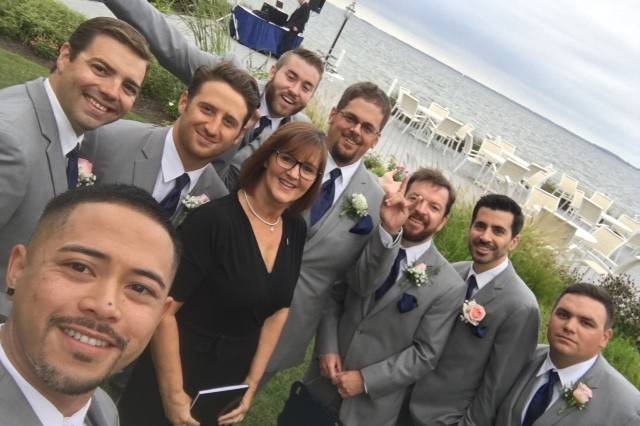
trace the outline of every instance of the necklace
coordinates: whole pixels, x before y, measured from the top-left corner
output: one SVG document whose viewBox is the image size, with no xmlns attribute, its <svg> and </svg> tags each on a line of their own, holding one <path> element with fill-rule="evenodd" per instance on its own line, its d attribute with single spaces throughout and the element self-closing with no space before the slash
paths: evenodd
<svg viewBox="0 0 640 426">
<path fill-rule="evenodd" d="M 278 217 L 276 221 L 272 222 L 267 221 L 256 212 L 250 202 L 246 193 L 246 191 L 242 190 L 241 191 L 250 210 L 253 215 L 260 221 L 269 227 L 269 229 L 272 233 L 275 229 L 275 225 L 276 227 L 280 222 L 282 217 Z"/>
</svg>

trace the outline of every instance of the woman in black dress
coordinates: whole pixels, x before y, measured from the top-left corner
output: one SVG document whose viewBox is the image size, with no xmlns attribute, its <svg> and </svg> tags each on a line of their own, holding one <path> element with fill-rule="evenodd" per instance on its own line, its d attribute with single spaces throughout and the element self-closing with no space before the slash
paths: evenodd
<svg viewBox="0 0 640 426">
<path fill-rule="evenodd" d="M 232 424 L 242 420 L 249 407 L 286 319 L 295 284 L 298 277 L 306 234 L 306 226 L 299 213 L 310 206 L 318 192 L 326 159 L 325 135 L 310 124 L 295 122 L 280 127 L 245 163 L 240 176 L 238 191 L 202 206 L 190 214 L 179 229 L 183 240 L 184 252 L 171 292 L 175 301 L 153 337 L 150 347 L 138 361 L 119 405 L 121 421 L 124 426 L 196 425 L 190 414 L 191 399 L 202 389 L 244 383 L 250 387 L 238 408 L 219 418 L 219 424 Z"/>
</svg>

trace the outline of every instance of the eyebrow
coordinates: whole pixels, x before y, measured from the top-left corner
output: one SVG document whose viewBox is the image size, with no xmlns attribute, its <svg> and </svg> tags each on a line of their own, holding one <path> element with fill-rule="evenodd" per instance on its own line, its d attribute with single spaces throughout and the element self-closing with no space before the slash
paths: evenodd
<svg viewBox="0 0 640 426">
<path fill-rule="evenodd" d="M 102 59 L 98 57 L 93 57 L 95 58 L 89 58 L 90 63 L 91 61 L 99 63 L 106 68 L 110 74 L 112 74 L 116 73 L 116 70 L 110 65 Z M 125 77 L 123 81 L 134 86 L 139 90 L 140 86 L 137 82 L 130 78 L 126 77 Z"/>
<path fill-rule="evenodd" d="M 94 249 L 79 245 L 76 244 L 64 245 L 60 250 L 62 252 L 69 252 L 80 253 L 100 260 L 104 260 L 109 261 L 113 259 L 110 256 L 100 251 Z M 145 269 L 139 268 L 134 268 L 133 271 L 135 274 L 143 276 L 148 278 L 156 282 L 162 289 L 166 289 L 166 285 L 162 279 L 159 275 L 151 271 Z"/>
</svg>

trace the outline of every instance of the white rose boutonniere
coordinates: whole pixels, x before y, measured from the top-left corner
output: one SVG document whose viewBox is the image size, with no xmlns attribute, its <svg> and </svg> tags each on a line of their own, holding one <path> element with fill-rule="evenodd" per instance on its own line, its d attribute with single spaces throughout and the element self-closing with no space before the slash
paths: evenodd
<svg viewBox="0 0 640 426">
<path fill-rule="evenodd" d="M 85 186 L 91 186 L 95 184 L 96 180 L 96 176 L 92 172 L 92 168 L 93 166 L 91 162 L 83 158 L 78 158 L 78 176 L 77 185 L 78 187 Z"/>
<path fill-rule="evenodd" d="M 409 283 L 415 287 L 419 287 L 430 284 L 431 278 L 437 271 L 432 267 L 428 266 L 423 263 L 418 263 L 420 264 L 415 264 L 410 267 L 406 269 L 406 276 Z"/>
<path fill-rule="evenodd" d="M 362 218 L 368 214 L 368 205 L 366 197 L 360 193 L 356 193 L 347 197 L 345 205 L 341 213 L 341 216 L 347 214 L 354 216 L 358 218 Z"/>
<path fill-rule="evenodd" d="M 210 201 L 209 197 L 205 194 L 201 194 L 197 196 L 193 195 L 186 195 L 181 201 L 184 207 L 178 216 L 175 217 L 172 222 L 175 227 L 179 226 L 185 219 L 189 212 L 209 202 Z"/>
<path fill-rule="evenodd" d="M 567 386 L 562 389 L 562 397 L 566 402 L 566 406 L 560 410 L 560 413 L 575 406 L 579 410 L 583 410 L 593 397 L 593 391 L 585 383 L 579 382 L 575 384 Z"/>
<path fill-rule="evenodd" d="M 486 314 L 484 307 L 473 300 L 468 300 L 463 303 L 462 312 L 460 319 L 464 322 L 470 324 L 477 327 L 484 318 Z"/>
</svg>

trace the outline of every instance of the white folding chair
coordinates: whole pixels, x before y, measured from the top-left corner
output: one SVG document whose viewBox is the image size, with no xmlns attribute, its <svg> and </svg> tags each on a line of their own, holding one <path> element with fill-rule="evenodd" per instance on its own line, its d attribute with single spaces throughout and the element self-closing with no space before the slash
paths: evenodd
<svg viewBox="0 0 640 426">
<path fill-rule="evenodd" d="M 552 212 L 556 212 L 560 201 L 559 197 L 553 195 L 538 187 L 532 187 L 528 197 L 521 207 L 526 214 L 530 215 L 541 210 L 541 209 L 545 208 Z"/>
<path fill-rule="evenodd" d="M 610 208 L 613 203 L 613 200 L 603 193 L 598 191 L 595 191 L 589 199 L 592 202 L 597 205 L 601 207 L 603 212 L 605 212 Z"/>
</svg>

